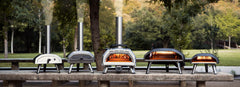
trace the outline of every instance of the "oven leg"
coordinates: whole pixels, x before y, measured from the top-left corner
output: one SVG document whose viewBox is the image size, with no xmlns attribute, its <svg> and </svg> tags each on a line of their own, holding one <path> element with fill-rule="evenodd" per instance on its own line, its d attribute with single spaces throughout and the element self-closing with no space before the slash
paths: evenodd
<svg viewBox="0 0 240 87">
<path fill-rule="evenodd" d="M 197 65 L 197 64 L 194 64 L 193 66 L 192 73 L 193 75 L 196 69 Z"/>
<path fill-rule="evenodd" d="M 208 72 L 208 64 L 205 64 L 205 70 L 207 74 Z"/>
<path fill-rule="evenodd" d="M 169 72 L 169 64 L 166 64 L 166 72 Z"/>
<path fill-rule="evenodd" d="M 60 71 L 58 65 L 59 64 L 55 64 L 55 65 L 57 69 L 58 73 L 60 73 Z"/>
<path fill-rule="evenodd" d="M 44 66 L 43 72 L 46 72 L 46 66 L 48 65 L 44 64 L 42 65 L 44 65 L 43 68 Z"/>
<path fill-rule="evenodd" d="M 178 70 L 179 70 L 179 74 L 182 74 L 181 67 L 179 62 L 177 62 Z"/>
<path fill-rule="evenodd" d="M 216 74 L 217 74 L 216 67 L 217 66 L 213 64 L 212 66 L 213 70 L 213 73 Z"/>
<path fill-rule="evenodd" d="M 77 63 L 77 72 L 79 72 L 80 63 Z"/>
<path fill-rule="evenodd" d="M 74 64 L 72 63 L 71 62 L 69 69 L 68 74 L 70 74 L 72 70 L 72 68 Z"/>
<path fill-rule="evenodd" d="M 91 73 L 95 73 L 94 72 L 90 63 L 88 65 L 91 72 Z"/>
<path fill-rule="evenodd" d="M 152 62 L 148 62 L 148 64 L 146 74 L 150 74 L 149 73 L 151 66 Z"/>
<path fill-rule="evenodd" d="M 135 74 L 135 67 L 134 66 L 130 66 L 129 68 L 132 74 Z"/>
<path fill-rule="evenodd" d="M 41 64 L 38 65 L 37 74 L 39 74 L 41 66 Z"/>
<path fill-rule="evenodd" d="M 108 67 L 106 65 L 103 71 L 103 74 L 106 74 L 108 69 Z"/>
</svg>

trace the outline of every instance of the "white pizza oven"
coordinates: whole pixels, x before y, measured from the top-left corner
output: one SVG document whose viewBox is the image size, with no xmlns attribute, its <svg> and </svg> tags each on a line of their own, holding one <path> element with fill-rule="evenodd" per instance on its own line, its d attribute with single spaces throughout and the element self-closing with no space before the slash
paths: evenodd
<svg viewBox="0 0 240 87">
<path fill-rule="evenodd" d="M 102 63 L 104 67 L 104 71 L 103 72 L 104 74 L 107 73 L 109 67 L 114 66 L 115 66 L 115 68 L 117 72 L 121 72 L 122 71 L 122 67 L 126 66 L 127 67 L 130 69 L 131 73 L 133 73 L 134 75 L 135 71 L 136 62 L 136 58 L 135 56 L 131 50 L 132 49 L 127 48 L 123 48 L 123 46 L 127 46 L 122 44 L 122 17 L 116 17 L 116 22 L 117 20 L 116 25 L 117 35 L 116 39 L 117 44 L 115 46 L 111 46 L 111 48 L 107 49 L 103 55 L 103 61 Z"/>
<path fill-rule="evenodd" d="M 44 73 L 46 70 L 46 65 L 49 64 L 55 64 L 56 67 L 59 73 L 60 73 L 60 71 L 58 65 L 61 64 L 62 64 L 62 58 L 57 55 L 53 54 L 50 54 L 50 25 L 47 25 L 47 52 L 46 54 L 42 54 L 38 55 L 34 58 L 34 63 L 37 64 L 38 64 L 37 75 L 40 71 L 41 66 L 43 63 L 44 67 Z"/>
</svg>

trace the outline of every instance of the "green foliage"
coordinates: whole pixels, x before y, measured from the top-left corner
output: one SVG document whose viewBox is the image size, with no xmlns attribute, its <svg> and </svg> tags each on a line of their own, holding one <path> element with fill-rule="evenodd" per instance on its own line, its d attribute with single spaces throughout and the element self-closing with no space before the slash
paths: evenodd
<svg viewBox="0 0 240 87">
<path fill-rule="evenodd" d="M 220 28 L 220 33 L 221 31 L 223 35 L 224 34 L 225 37 L 233 37 L 237 36 L 238 32 L 239 34 L 240 28 L 240 20 L 239 18 L 240 16 L 236 15 L 234 15 L 234 13 L 232 9 L 228 9 L 227 12 L 223 12 L 220 14 L 216 15 L 216 20 L 217 18 L 216 22 L 217 26 Z"/>
<path fill-rule="evenodd" d="M 133 11 L 132 16 L 135 20 L 134 22 L 129 22 L 126 27 L 126 34 L 124 38 L 124 41 L 126 41 L 130 47 L 130 48 L 135 49 L 150 49 L 153 43 L 160 39 L 164 39 L 164 35 L 165 37 L 166 35 L 160 33 L 162 33 L 161 31 L 165 32 L 164 31 L 162 28 L 161 21 L 162 23 L 161 17 L 158 13 L 159 9 L 158 11 L 153 11 L 153 9 L 145 7 L 145 8 L 138 10 Z"/>
<path fill-rule="evenodd" d="M 60 44 L 65 45 L 66 49 L 69 45 L 70 41 L 73 41 L 74 32 L 74 28 L 76 28 L 77 22 L 77 17 L 76 6 L 76 2 L 71 0 L 58 0 L 57 2 L 56 0 L 55 6 L 54 15 L 56 15 L 56 17 L 58 24 L 58 28 L 57 28 L 60 35 L 62 39 L 62 42 L 61 40 Z"/>
<path fill-rule="evenodd" d="M 219 27 L 217 27 L 216 22 L 216 17 L 215 17 L 219 12 L 215 10 L 212 6 L 209 5 L 208 7 L 207 5 L 203 13 L 201 14 L 200 14 L 193 19 L 193 23 L 194 27 L 193 25 L 194 28 L 192 32 L 192 37 L 191 39 L 193 40 L 192 44 L 194 44 L 193 48 L 208 49 L 211 47 L 212 48 L 216 48 L 216 40 L 220 38 L 219 33 Z M 208 44 L 205 43 L 208 41 L 209 41 L 214 44 L 213 45 L 212 47 Z"/>
<path fill-rule="evenodd" d="M 117 44 L 113 41 L 115 41 L 115 35 L 116 37 L 115 30 L 116 32 L 115 25 L 115 18 L 114 14 L 115 10 L 114 11 L 113 3 L 109 0 L 103 0 L 100 2 L 102 2 L 100 6 L 99 16 L 99 20 L 100 36 L 100 40 L 101 48 L 103 49 L 107 47 L 109 47 L 109 45 L 113 44 Z"/>
</svg>

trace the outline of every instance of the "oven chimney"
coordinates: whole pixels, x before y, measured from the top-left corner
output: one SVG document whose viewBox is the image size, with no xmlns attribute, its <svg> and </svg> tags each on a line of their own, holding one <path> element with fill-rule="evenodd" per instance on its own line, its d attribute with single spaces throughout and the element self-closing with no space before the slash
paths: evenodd
<svg viewBox="0 0 240 87">
<path fill-rule="evenodd" d="M 50 54 L 50 25 L 47 25 L 47 54 Z"/>
<path fill-rule="evenodd" d="M 116 17 L 116 34 L 117 32 L 116 41 L 117 45 L 121 45 L 122 43 L 122 19 L 123 21 L 122 17 Z M 118 48 L 123 48 L 120 46 L 118 46 Z"/>
<path fill-rule="evenodd" d="M 78 33 L 79 37 L 78 36 L 79 39 L 79 44 L 78 42 L 79 48 L 78 50 L 81 51 L 83 50 L 83 22 L 78 22 L 78 29 L 79 33 L 78 31 L 79 35 Z"/>
</svg>

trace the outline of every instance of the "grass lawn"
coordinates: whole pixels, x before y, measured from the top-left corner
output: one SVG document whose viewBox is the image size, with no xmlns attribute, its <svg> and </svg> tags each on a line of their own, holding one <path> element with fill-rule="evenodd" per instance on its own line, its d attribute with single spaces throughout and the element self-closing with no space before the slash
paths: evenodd
<svg viewBox="0 0 240 87">
<path fill-rule="evenodd" d="M 220 60 L 220 64 L 219 62 L 218 66 L 240 66 L 240 49 L 230 49 L 232 50 L 226 49 L 222 49 L 217 51 L 218 55 L 216 56 L 218 56 Z M 13 54 L 9 54 L 9 58 L 33 58 L 37 55 L 39 54 L 37 53 L 15 53 Z M 204 53 L 208 51 L 204 50 L 183 50 L 183 54 L 184 54 L 186 58 L 190 58 L 194 55 L 198 53 Z M 133 51 L 136 57 L 139 58 L 143 58 L 143 57 L 146 52 L 148 52 L 148 50 L 144 50 L 142 51 Z M 38 66 L 33 63 L 20 63 L 20 67 L 36 67 Z M 0 63 L 0 67 L 10 67 L 11 65 L 11 63 Z M 136 64 L 138 65 L 136 66 L 147 66 L 147 63 L 142 62 L 140 62 Z M 61 57 L 63 57 L 63 53 L 54 53 L 52 54 L 56 54 L 60 56 Z M 2 53 L 0 53 L 0 58 L 4 58 L 4 54 Z M 64 63 L 65 67 L 69 67 L 69 64 L 68 63 Z M 55 65 L 50 64 L 47 66 L 52 67 Z M 191 66 L 190 62 L 185 64 Z M 92 65 L 95 66 L 95 63 Z"/>
</svg>

